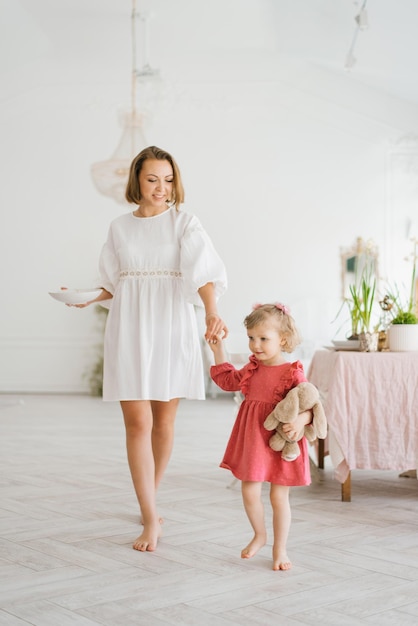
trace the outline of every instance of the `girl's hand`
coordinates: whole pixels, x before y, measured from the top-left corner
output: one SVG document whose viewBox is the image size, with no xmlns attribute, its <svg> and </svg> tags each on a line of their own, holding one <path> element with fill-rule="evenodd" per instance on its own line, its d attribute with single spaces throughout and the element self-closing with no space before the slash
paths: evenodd
<svg viewBox="0 0 418 626">
<path fill-rule="evenodd" d="M 214 353 L 219 353 L 222 349 L 223 351 L 223 334 L 218 334 L 220 335 L 216 335 L 213 339 L 209 340 L 207 340 L 207 342 L 210 348 Z"/>
<path fill-rule="evenodd" d="M 207 342 L 214 356 L 214 360 L 216 365 L 226 362 L 226 354 L 224 349 L 223 338 L 223 333 L 215 336 L 215 338 Z"/>
<path fill-rule="evenodd" d="M 297 439 L 305 425 L 312 423 L 313 413 L 311 409 L 305 411 L 298 414 L 294 421 L 290 423 L 286 423 L 282 425 L 282 429 L 288 438 L 294 441 Z"/>
<path fill-rule="evenodd" d="M 206 325 L 206 330 L 205 337 L 206 341 L 210 344 L 215 343 L 219 340 L 225 339 L 228 335 L 228 329 L 226 325 L 217 313 L 211 313 L 206 315 L 205 319 Z"/>
</svg>

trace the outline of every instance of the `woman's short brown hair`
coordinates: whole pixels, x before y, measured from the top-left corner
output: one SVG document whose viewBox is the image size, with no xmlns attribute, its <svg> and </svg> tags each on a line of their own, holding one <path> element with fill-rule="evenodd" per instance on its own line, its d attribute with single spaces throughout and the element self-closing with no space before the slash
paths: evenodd
<svg viewBox="0 0 418 626">
<path fill-rule="evenodd" d="M 155 146 L 149 146 L 141 151 L 133 160 L 130 166 L 128 181 L 125 193 L 125 197 L 128 202 L 140 205 L 142 199 L 139 181 L 139 175 L 145 161 L 149 159 L 164 160 L 169 162 L 173 171 L 173 193 L 170 202 L 175 205 L 178 210 L 178 205 L 184 202 L 184 190 L 179 169 L 177 164 L 171 155 L 167 152 Z"/>
</svg>

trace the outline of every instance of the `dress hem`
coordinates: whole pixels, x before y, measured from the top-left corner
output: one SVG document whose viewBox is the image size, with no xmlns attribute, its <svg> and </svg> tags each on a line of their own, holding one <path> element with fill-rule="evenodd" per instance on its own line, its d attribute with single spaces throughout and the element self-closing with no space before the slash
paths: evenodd
<svg viewBox="0 0 418 626">
<path fill-rule="evenodd" d="M 139 398 L 135 397 L 112 398 L 103 396 L 102 399 L 105 402 L 111 402 L 134 401 L 153 401 L 168 402 L 175 399 L 194 400 L 199 400 L 201 401 L 206 400 L 206 396 L 200 396 L 198 397 L 194 396 L 190 396 L 179 395 L 168 398 L 144 397 Z"/>
<path fill-rule="evenodd" d="M 296 483 L 288 482 L 279 482 L 276 480 L 270 480 L 267 478 L 253 478 L 247 479 L 239 476 L 226 464 L 220 463 L 219 467 L 223 469 L 229 470 L 236 479 L 241 481 L 250 482 L 258 482 L 274 484 L 291 487 L 298 487 L 298 486 L 302 487 L 311 485 L 311 480 L 308 482 L 300 482 Z"/>
</svg>

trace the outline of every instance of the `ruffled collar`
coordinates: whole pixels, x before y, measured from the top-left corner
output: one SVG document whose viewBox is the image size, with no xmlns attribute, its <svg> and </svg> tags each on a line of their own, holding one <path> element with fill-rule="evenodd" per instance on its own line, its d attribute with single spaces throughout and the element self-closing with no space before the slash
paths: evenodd
<svg viewBox="0 0 418 626">
<path fill-rule="evenodd" d="M 298 372 L 303 373 L 303 365 L 299 360 L 292 363 L 286 362 L 278 366 L 271 366 L 274 367 L 282 367 L 287 365 L 284 372 L 280 375 L 280 381 L 274 391 L 274 402 L 278 403 L 295 384 L 298 378 Z M 245 368 L 245 371 L 240 383 L 240 389 L 244 396 L 246 395 L 249 389 L 250 381 L 253 375 L 262 365 L 258 359 L 253 354 L 249 358 L 249 362 Z"/>
</svg>

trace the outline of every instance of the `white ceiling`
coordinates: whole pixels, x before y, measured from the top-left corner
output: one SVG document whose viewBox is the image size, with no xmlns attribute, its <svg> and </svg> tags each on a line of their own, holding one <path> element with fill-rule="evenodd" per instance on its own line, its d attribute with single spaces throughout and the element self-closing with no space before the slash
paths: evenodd
<svg viewBox="0 0 418 626">
<path fill-rule="evenodd" d="M 259 53 L 295 63 L 303 63 L 366 85 L 390 95 L 418 104 L 418 83 L 416 79 L 418 66 L 418 0 L 368 0 L 366 7 L 369 19 L 369 29 L 359 32 L 354 54 L 358 61 L 349 73 L 343 67 L 356 27 L 355 17 L 364 1 L 348 0 L 209 0 L 136 0 L 137 10 L 152 12 L 151 32 L 152 54 L 158 63 L 164 62 L 164 51 L 169 64 L 184 63 L 187 56 L 224 55 L 226 64 L 230 56 L 240 54 L 246 64 L 250 54 L 257 60 Z M 83 65 L 101 66 L 101 71 L 117 72 L 130 54 L 130 19 L 132 0 L 0 0 L 2 16 L 0 22 L 0 69 L 4 75 L 10 75 L 16 69 L 52 55 L 59 55 L 64 60 L 78 58 Z"/>
</svg>

